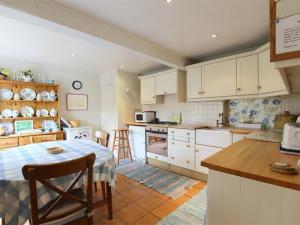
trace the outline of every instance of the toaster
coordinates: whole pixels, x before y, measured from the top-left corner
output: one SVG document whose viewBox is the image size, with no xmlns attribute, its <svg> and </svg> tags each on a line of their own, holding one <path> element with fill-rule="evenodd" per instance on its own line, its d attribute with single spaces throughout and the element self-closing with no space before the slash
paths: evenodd
<svg viewBox="0 0 300 225">
<path fill-rule="evenodd" d="M 283 138 L 281 145 L 281 150 L 283 153 L 298 154 L 300 155 L 300 123 L 287 123 L 284 125 Z"/>
</svg>

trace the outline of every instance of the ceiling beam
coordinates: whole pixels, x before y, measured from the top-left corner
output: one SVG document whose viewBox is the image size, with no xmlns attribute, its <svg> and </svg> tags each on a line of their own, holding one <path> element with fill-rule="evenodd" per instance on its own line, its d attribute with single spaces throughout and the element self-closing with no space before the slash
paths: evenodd
<svg viewBox="0 0 300 225">
<path fill-rule="evenodd" d="M 45 0 L 42 1 L 38 0 L 1 0 L 0 3 L 5 6 L 49 21 L 96 37 L 114 44 L 120 46 L 124 47 L 151 58 L 152 60 L 174 68 L 183 69 L 186 63 L 186 59 L 175 52 L 155 43 L 145 39 L 142 37 L 110 24 L 104 21 L 94 17 L 63 6 L 53 1 Z"/>
</svg>

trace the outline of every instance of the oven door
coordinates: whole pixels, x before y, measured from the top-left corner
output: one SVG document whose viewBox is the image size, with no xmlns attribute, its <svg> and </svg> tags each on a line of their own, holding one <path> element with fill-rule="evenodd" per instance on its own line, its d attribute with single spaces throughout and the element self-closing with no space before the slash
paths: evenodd
<svg viewBox="0 0 300 225">
<path fill-rule="evenodd" d="M 146 132 L 146 152 L 147 152 L 163 156 L 168 157 L 168 147 L 167 134 L 160 134 L 148 132 Z"/>
</svg>

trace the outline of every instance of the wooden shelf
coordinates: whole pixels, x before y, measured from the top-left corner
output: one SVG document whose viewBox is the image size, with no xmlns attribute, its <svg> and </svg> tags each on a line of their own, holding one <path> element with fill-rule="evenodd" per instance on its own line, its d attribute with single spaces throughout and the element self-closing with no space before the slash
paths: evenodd
<svg viewBox="0 0 300 225">
<path fill-rule="evenodd" d="M 57 101 L 45 101 L 31 100 L 0 100 L 0 102 L 5 102 L 3 103 L 7 102 L 5 103 L 14 102 L 30 102 L 37 103 L 35 102 L 42 103 L 54 103 L 59 101 L 55 100 Z"/>
<path fill-rule="evenodd" d="M 59 116 L 49 116 L 45 117 L 24 117 L 8 118 L 0 118 L 0 122 L 8 122 L 20 120 L 44 120 L 51 119 L 55 120 L 59 118 Z"/>
<path fill-rule="evenodd" d="M 9 84 L 27 85 L 30 86 L 43 86 L 58 87 L 59 85 L 60 84 L 55 84 L 39 83 L 31 82 L 27 82 L 12 80 L 0 80 L 0 83 Z"/>
</svg>

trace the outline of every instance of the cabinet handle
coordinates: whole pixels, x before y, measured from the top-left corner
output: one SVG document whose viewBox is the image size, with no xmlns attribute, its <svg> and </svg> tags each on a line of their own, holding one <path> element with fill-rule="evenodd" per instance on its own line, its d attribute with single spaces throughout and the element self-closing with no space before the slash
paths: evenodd
<svg viewBox="0 0 300 225">
<path fill-rule="evenodd" d="M 167 92 L 164 92 L 164 94 L 167 94 Z"/>
<path fill-rule="evenodd" d="M 196 148 L 195 152 L 199 152 L 198 148 L 197 150 Z"/>
<path fill-rule="evenodd" d="M 153 96 L 153 99 L 155 99 L 155 96 Z"/>
<path fill-rule="evenodd" d="M 190 135 L 189 131 L 188 133 L 187 131 L 187 135 Z"/>
<path fill-rule="evenodd" d="M 204 94 L 206 92 L 202 91 L 198 91 L 198 94 Z"/>
<path fill-rule="evenodd" d="M 159 157 L 157 156 L 153 156 L 157 159 Z"/>
<path fill-rule="evenodd" d="M 190 148 L 190 145 L 185 146 L 189 148 Z"/>
<path fill-rule="evenodd" d="M 190 162 L 188 159 L 187 161 L 186 161 L 188 165 Z"/>
<path fill-rule="evenodd" d="M 259 84 L 258 89 L 261 89 L 261 86 Z"/>
<path fill-rule="evenodd" d="M 241 91 L 241 88 L 237 88 L 237 91 Z"/>
<path fill-rule="evenodd" d="M 175 157 L 171 157 L 171 159 L 175 159 Z"/>
<path fill-rule="evenodd" d="M 171 131 L 172 134 L 174 134 L 174 131 Z"/>
<path fill-rule="evenodd" d="M 172 145 L 174 145 L 174 142 L 171 142 Z"/>
</svg>

